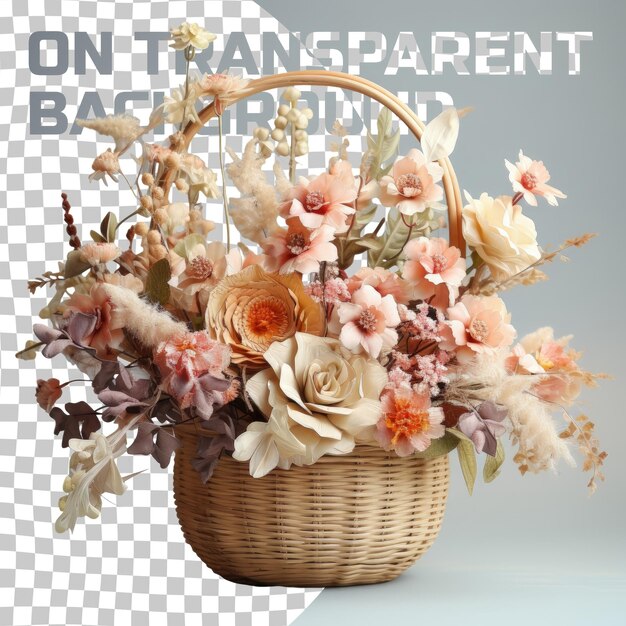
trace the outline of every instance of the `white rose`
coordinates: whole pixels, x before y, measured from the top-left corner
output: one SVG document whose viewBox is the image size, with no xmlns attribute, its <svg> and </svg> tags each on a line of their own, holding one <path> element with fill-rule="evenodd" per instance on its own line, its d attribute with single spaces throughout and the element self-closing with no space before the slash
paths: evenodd
<svg viewBox="0 0 626 626">
<path fill-rule="evenodd" d="M 520 205 L 513 206 L 511 196 L 501 196 L 494 199 L 484 192 L 479 199 L 474 199 L 466 193 L 469 204 L 463 208 L 463 232 L 467 243 L 481 258 L 489 268 L 495 280 L 501 281 L 525 269 L 539 259 L 541 255 L 536 239 L 537 235 L 534 222 L 523 214 Z"/>
</svg>

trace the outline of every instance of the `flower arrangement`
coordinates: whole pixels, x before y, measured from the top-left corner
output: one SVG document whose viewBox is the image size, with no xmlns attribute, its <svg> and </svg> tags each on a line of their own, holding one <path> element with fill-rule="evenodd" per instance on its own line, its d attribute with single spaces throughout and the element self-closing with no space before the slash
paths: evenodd
<svg viewBox="0 0 626 626">
<path fill-rule="evenodd" d="M 385 108 L 355 172 L 344 127 L 334 124 L 335 154 L 322 174 L 296 178 L 297 160 L 308 152 L 307 126 L 313 112 L 299 106 L 301 94 L 294 86 L 284 91 L 272 129 L 259 127 L 240 155 L 223 146 L 222 112 L 249 89 L 247 80 L 231 75 L 189 76 L 190 60 L 216 37 L 193 23 L 171 30 L 173 48 L 184 51 L 187 65 L 186 81 L 153 112 L 147 125 L 126 114 L 79 122 L 113 139 L 115 145 L 94 159 L 91 180 L 124 179 L 137 197 L 137 208 L 122 217 L 108 212 L 88 243 L 80 239 L 68 199 L 63 193 L 63 210 L 71 249 L 57 270 L 29 282 L 30 291 L 51 287 L 55 293 L 40 315 L 52 324 L 34 324 L 34 339 L 18 355 L 23 358 L 63 356 L 89 378 L 97 401 L 59 404 L 68 381 L 38 380 L 36 401 L 55 421 L 55 432 L 72 452 L 55 530 L 73 529 L 79 516 L 99 517 L 104 493 L 122 494 L 128 477 L 121 476 L 115 460 L 124 453 L 152 456 L 165 468 L 179 445 L 177 425 L 194 421 L 202 434 L 193 465 L 206 483 L 225 454 L 248 466 L 255 479 L 275 470 L 312 465 L 325 455 L 349 455 L 358 445 L 377 446 L 394 455 L 434 458 L 457 450 L 467 485 L 471 492 L 482 456 L 484 480 L 494 480 L 505 457 L 501 440 L 507 435 L 517 449 L 514 460 L 522 473 L 553 469 L 559 460 L 572 461 L 570 440 L 580 449 L 594 490 L 605 456 L 594 436 L 591 420 L 570 413 L 583 385 L 592 386 L 605 375 L 586 372 L 579 364 L 580 355 L 547 326 L 519 340 L 500 292 L 517 285 L 531 285 L 547 278 L 542 268 L 571 248 L 582 247 L 592 235 L 570 239 L 551 252 L 539 247 L 534 221 L 522 211 L 521 201 L 535 207 L 539 197 L 554 205 L 566 195 L 547 184 L 551 177 L 543 163 L 520 153 L 517 163 L 506 162 L 514 195 L 466 197 L 462 230 L 472 256 L 433 233 L 445 224 L 441 161 L 453 151 L 463 110 L 448 109 L 425 126 L 420 149 L 397 156 L 400 136 Z M 199 122 L 197 102 L 209 103 L 217 113 L 221 181 L 199 156 L 187 151 L 184 126 Z M 201 197 L 222 202 L 226 241 L 212 239 L 214 202 L 206 210 Z M 175 125 L 167 146 L 147 142 L 145 134 L 164 122 Z M 122 172 L 123 156 L 135 155 L 139 168 L 135 185 Z M 226 190 L 227 175 L 241 195 L 229 200 Z M 247 243 L 230 244 L 233 226 Z M 273 161 L 273 181 L 265 175 Z M 566 420 L 558 427 L 555 413 Z"/>
</svg>

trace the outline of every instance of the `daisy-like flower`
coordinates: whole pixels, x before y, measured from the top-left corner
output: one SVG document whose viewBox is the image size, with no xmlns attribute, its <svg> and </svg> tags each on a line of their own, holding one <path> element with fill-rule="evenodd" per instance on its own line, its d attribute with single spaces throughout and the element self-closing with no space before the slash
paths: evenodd
<svg viewBox="0 0 626 626">
<path fill-rule="evenodd" d="M 344 177 L 323 173 L 312 179 L 301 178 L 297 186 L 293 188 L 287 201 L 282 204 L 280 211 L 283 216 L 297 216 L 307 228 L 315 229 L 323 225 L 331 226 L 338 234 L 346 231 L 348 227 L 346 218 L 355 212 L 354 207 L 349 205 L 355 201 L 357 193 L 354 183 L 349 183 Z"/>
<path fill-rule="evenodd" d="M 189 80 L 188 90 L 182 84 L 178 89 L 173 89 L 170 95 L 164 97 L 164 102 L 158 107 L 163 113 L 165 120 L 170 123 L 174 124 L 194 122 L 201 123 L 196 109 L 197 91 L 197 82 Z"/>
<path fill-rule="evenodd" d="M 303 225 L 299 218 L 295 217 L 287 220 L 287 229 L 279 232 L 262 243 L 262 247 L 267 257 L 267 264 L 270 271 L 278 271 L 282 274 L 297 272 L 304 274 L 318 272 L 321 261 L 331 262 L 337 260 L 338 254 L 336 246 L 332 243 L 335 234 L 332 227 L 324 225 L 319 228 L 312 230 Z"/>
<path fill-rule="evenodd" d="M 173 41 L 169 46 L 175 49 L 180 50 L 185 48 L 191 46 L 198 50 L 202 50 L 208 47 L 210 43 L 216 39 L 216 35 L 209 32 L 196 23 L 192 23 L 184 22 L 176 28 L 170 29 L 170 36 Z"/>
<path fill-rule="evenodd" d="M 436 163 L 427 163 L 423 154 L 418 149 L 412 149 L 406 156 L 397 160 L 393 166 L 392 174 L 383 176 L 380 181 L 380 188 L 379 197 L 384 206 L 397 207 L 400 212 L 408 216 L 423 212 L 427 207 L 435 205 L 443 198 L 443 188 L 436 184 L 442 179 L 443 169 Z"/>
<path fill-rule="evenodd" d="M 435 295 L 437 286 L 445 285 L 449 292 L 449 305 L 453 303 L 458 294 L 458 289 L 466 274 L 466 265 L 459 249 L 450 245 L 444 238 L 434 238 L 420 237 L 407 243 L 404 249 L 404 253 L 407 259 L 402 270 L 402 277 L 412 286 L 414 298 L 425 300 Z"/>
<path fill-rule="evenodd" d="M 224 73 L 212 74 L 214 75 L 206 74 L 197 82 L 197 92 L 198 96 L 213 96 L 217 114 L 221 114 L 226 107 L 245 89 L 250 81 L 241 77 Z"/>
<path fill-rule="evenodd" d="M 107 263 L 117 258 L 121 253 L 121 251 L 115 243 L 105 242 L 95 242 L 86 244 L 85 244 L 78 249 L 82 260 L 94 266 Z"/>
<path fill-rule="evenodd" d="M 504 302 L 497 296 L 484 297 L 469 295 L 464 295 L 459 302 L 447 310 L 448 320 L 442 331 L 443 340 L 440 345 L 443 349 L 455 351 L 457 358 L 460 362 L 466 362 L 477 353 L 492 351 L 498 348 L 511 345 L 516 335 L 516 331 L 510 323 L 510 315 L 506 310 Z"/>
<path fill-rule="evenodd" d="M 340 326 L 339 339 L 344 346 L 350 350 L 357 353 L 363 350 L 374 358 L 378 357 L 383 349 L 389 350 L 398 342 L 398 335 L 395 329 L 400 323 L 397 303 L 391 295 L 381 296 L 375 288 L 369 285 L 364 285 L 352 294 L 351 302 L 340 303 L 337 308 L 337 318 L 333 324 L 333 330 L 337 329 L 337 320 Z"/>
<path fill-rule="evenodd" d="M 377 425 L 376 438 L 382 447 L 387 450 L 394 450 L 398 456 L 405 457 L 417 452 L 422 452 L 428 448 L 432 439 L 441 438 L 445 433 L 445 428 L 443 424 L 444 414 L 441 408 L 431 406 L 429 393 L 421 394 L 408 387 L 401 386 L 396 389 L 386 391 L 381 395 L 382 415 Z"/>
<path fill-rule="evenodd" d="M 565 199 L 567 196 L 557 189 L 546 184 L 550 179 L 550 174 L 542 161 L 533 160 L 527 156 L 526 157 L 520 149 L 519 156 L 519 160 L 514 164 L 505 159 L 505 164 L 509 172 L 509 176 L 514 192 L 522 194 L 528 205 L 537 206 L 536 196 L 541 196 L 545 197 L 549 204 L 553 206 L 558 205 L 557 198 Z"/>
<path fill-rule="evenodd" d="M 117 176 L 120 172 L 120 167 L 118 155 L 109 148 L 93 160 L 92 167 L 93 171 L 88 180 L 103 180 L 107 186 L 108 184 L 106 177 L 107 175 L 115 182 L 117 182 Z"/>
</svg>

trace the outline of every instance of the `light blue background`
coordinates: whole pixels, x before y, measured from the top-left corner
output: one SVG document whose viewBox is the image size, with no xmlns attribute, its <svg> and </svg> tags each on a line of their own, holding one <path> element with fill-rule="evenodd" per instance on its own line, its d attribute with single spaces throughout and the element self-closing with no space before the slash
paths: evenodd
<svg viewBox="0 0 626 626">
<path fill-rule="evenodd" d="M 530 64 L 526 76 L 457 76 L 450 67 L 443 76 L 383 75 L 384 64 L 363 75 L 393 90 L 448 91 L 458 107 L 473 106 L 476 111 L 462 121 L 461 137 L 452 158 L 462 187 L 476 195 L 485 190 L 494 195 L 510 192 L 504 158 L 514 160 L 519 149 L 547 163 L 555 184 L 570 196 L 556 209 L 541 201 L 539 207 L 524 209 L 536 223 L 544 246 L 587 231 L 599 232 L 601 236 L 582 250 L 571 253 L 571 263 L 549 266 L 550 281 L 530 288 L 520 288 L 504 295 L 520 335 L 550 324 L 559 335 L 574 333 L 574 347 L 585 351 L 583 366 L 592 371 L 609 371 L 616 379 L 583 394 L 584 407 L 597 423 L 597 433 L 610 455 L 606 462 L 607 481 L 590 500 L 585 489 L 586 477 L 577 469 L 561 467 L 558 475 L 520 476 L 514 464 L 508 463 L 496 483 L 478 487 L 472 498 L 466 494 L 455 460 L 448 508 L 441 535 L 429 553 L 400 579 L 384 585 L 325 590 L 296 622 L 297 626 L 372 624 L 517 624 L 626 625 L 626 545 L 624 534 L 626 464 L 624 460 L 624 356 L 626 352 L 624 265 L 626 226 L 623 185 L 626 138 L 624 116 L 624 32 L 626 3 L 620 1 L 584 2 L 580 0 L 536 1 L 364 1 L 360 2 L 259 0 L 260 4 L 293 31 L 383 31 L 391 43 L 399 30 L 411 30 L 428 47 L 431 31 L 463 31 L 472 36 L 477 31 L 527 31 L 536 42 L 541 31 L 593 31 L 594 41 L 583 44 L 581 75 L 567 76 L 565 43 L 555 44 L 553 76 L 539 76 Z"/>
</svg>

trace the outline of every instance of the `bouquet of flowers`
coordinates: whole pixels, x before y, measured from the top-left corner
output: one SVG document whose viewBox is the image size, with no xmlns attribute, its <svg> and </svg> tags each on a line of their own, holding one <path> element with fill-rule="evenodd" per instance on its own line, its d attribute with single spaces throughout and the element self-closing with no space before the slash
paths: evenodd
<svg viewBox="0 0 626 626">
<path fill-rule="evenodd" d="M 79 121 L 82 126 L 113 138 L 114 145 L 94 159 L 92 180 L 124 179 L 138 199 L 134 210 L 108 212 L 87 243 L 75 224 L 68 198 L 63 193 L 63 210 L 71 250 L 59 267 L 28 283 L 31 292 L 48 287 L 55 293 L 39 315 L 51 323 L 34 325 L 35 338 L 18 354 L 23 358 L 63 356 L 90 379 L 95 401 L 59 404 L 68 381 L 38 380 L 36 397 L 71 453 L 56 531 L 72 530 L 79 516 L 99 517 L 103 493 L 122 494 L 129 476 L 122 476 L 115 461 L 123 454 L 151 455 L 165 468 L 179 445 L 177 425 L 194 421 L 202 434 L 193 465 L 206 483 L 225 454 L 248 466 L 255 479 L 275 470 L 315 464 L 324 455 L 349 455 L 358 445 L 377 446 L 395 455 L 434 458 L 457 450 L 468 489 L 472 490 L 481 456 L 485 482 L 495 478 L 504 459 L 502 437 L 508 437 L 517 450 L 513 459 L 522 473 L 552 469 L 560 459 L 571 462 L 570 441 L 580 449 L 594 489 L 604 460 L 588 417 L 569 412 L 583 385 L 593 386 L 601 376 L 584 371 L 568 337 L 557 337 L 548 326 L 518 340 L 500 291 L 545 280 L 544 266 L 591 239 L 591 234 L 568 240 L 551 252 L 538 246 L 534 221 L 524 213 L 521 202 L 534 207 L 541 198 L 553 205 L 566 196 L 552 185 L 545 165 L 521 153 L 516 163 L 506 162 L 513 195 L 466 197 L 461 225 L 471 256 L 435 233 L 445 224 L 442 161 L 453 151 L 463 110 L 448 109 L 425 126 L 420 149 L 397 156 L 400 134 L 384 108 L 355 169 L 345 129 L 336 122 L 334 153 L 323 174 L 296 177 L 298 162 L 308 151 L 307 127 L 313 111 L 300 107 L 301 93 L 293 86 L 283 91 L 272 128 L 258 127 L 240 155 L 223 146 L 222 112 L 249 90 L 249 82 L 228 73 L 190 77 L 189 61 L 216 37 L 196 25 L 185 23 L 172 31 L 172 47 L 184 51 L 187 64 L 186 82 L 154 110 L 146 126 L 129 114 Z M 217 116 L 221 183 L 202 158 L 190 152 L 185 127 L 200 123 L 198 101 L 209 105 Z M 147 142 L 146 135 L 163 122 L 174 126 L 166 146 Z M 226 239 L 211 237 L 216 225 L 210 219 L 221 198 Z M 122 170 L 123 156 L 133 156 L 139 169 L 133 183 Z M 240 193 L 238 198 L 226 196 L 227 176 Z M 229 240 L 234 229 L 240 234 L 236 246 Z M 566 421 L 559 427 L 555 413 Z"/>
</svg>

